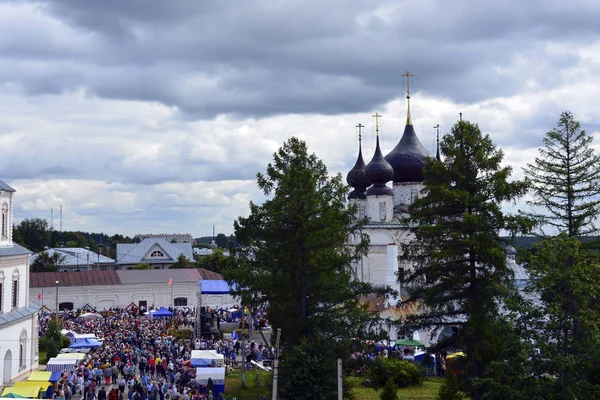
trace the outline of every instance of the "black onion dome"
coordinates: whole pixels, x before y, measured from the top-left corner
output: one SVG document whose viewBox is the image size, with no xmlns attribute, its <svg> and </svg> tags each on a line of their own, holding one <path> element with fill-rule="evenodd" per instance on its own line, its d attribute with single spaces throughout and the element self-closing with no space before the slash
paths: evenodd
<svg viewBox="0 0 600 400">
<path fill-rule="evenodd" d="M 412 124 L 407 124 L 402 137 L 397 145 L 385 158 L 394 169 L 393 183 L 410 182 L 422 182 L 424 178 L 423 175 L 423 168 L 427 165 L 427 160 L 430 156 L 429 152 L 421 144 L 415 132 Z"/>
<path fill-rule="evenodd" d="M 377 137 L 376 148 L 374 156 L 365 169 L 366 177 L 374 184 L 367 190 L 366 195 L 393 195 L 393 190 L 385 185 L 386 183 L 393 179 L 394 171 L 392 166 L 386 161 L 381 152 L 379 144 L 379 137 Z"/>
<path fill-rule="evenodd" d="M 366 199 L 365 190 L 371 185 L 371 181 L 367 177 L 365 173 L 365 164 L 363 159 L 361 146 L 359 140 L 359 151 L 357 160 L 354 166 L 348 173 L 346 179 L 348 184 L 355 189 L 349 193 L 348 199 Z"/>
</svg>

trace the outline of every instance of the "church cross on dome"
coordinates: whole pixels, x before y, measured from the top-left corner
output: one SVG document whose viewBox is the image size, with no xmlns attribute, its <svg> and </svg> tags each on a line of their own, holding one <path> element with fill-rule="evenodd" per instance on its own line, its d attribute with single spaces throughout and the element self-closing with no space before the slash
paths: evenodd
<svg viewBox="0 0 600 400">
<path fill-rule="evenodd" d="M 376 135 L 378 138 L 379 134 L 379 118 L 383 116 L 377 112 L 371 117 L 374 117 L 376 122 Z"/>
<path fill-rule="evenodd" d="M 415 76 L 412 74 L 408 71 L 407 71 L 401 76 L 406 77 L 407 85 L 407 97 L 406 95 L 408 105 L 407 118 L 407 125 L 413 125 L 410 112 L 410 77 L 411 77 Z"/>
<path fill-rule="evenodd" d="M 359 141 L 363 140 L 362 139 L 362 128 L 365 126 L 360 123 L 356 126 L 358 129 L 359 137 Z"/>
</svg>

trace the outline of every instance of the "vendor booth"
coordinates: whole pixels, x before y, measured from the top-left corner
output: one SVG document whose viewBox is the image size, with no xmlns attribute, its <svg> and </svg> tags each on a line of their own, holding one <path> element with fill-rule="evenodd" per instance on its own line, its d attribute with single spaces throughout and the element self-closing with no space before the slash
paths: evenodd
<svg viewBox="0 0 600 400">
<path fill-rule="evenodd" d="M 3 390 L 1 398 L 27 398 L 32 399 L 39 398 L 40 392 L 42 387 L 38 385 L 36 386 L 29 386 L 31 387 L 23 386 L 14 386 L 6 388 Z"/>
<path fill-rule="evenodd" d="M 52 399 L 53 385 L 51 382 L 20 381 L 15 383 L 12 387 L 26 387 L 35 388 L 37 387 L 40 393 L 42 398 L 48 399 Z"/>
<path fill-rule="evenodd" d="M 192 350 L 191 355 L 191 367 L 220 367 L 224 365 L 224 355 L 220 354 L 213 350 Z"/>
<path fill-rule="evenodd" d="M 72 343 L 72 344 L 68 347 L 73 349 L 86 348 L 92 348 L 101 347 L 103 343 L 95 339 L 87 338 L 82 340 L 78 340 Z"/>
<path fill-rule="evenodd" d="M 46 367 L 46 371 L 57 371 L 59 372 L 65 370 L 69 372 L 74 369 L 78 362 L 77 360 L 73 359 L 56 358 L 52 358 L 47 361 Z"/>
<path fill-rule="evenodd" d="M 162 307 L 152 313 L 152 318 L 166 317 L 170 317 L 174 314 L 173 313 L 164 307 Z"/>
<path fill-rule="evenodd" d="M 52 372 L 46 371 L 32 371 L 27 380 L 29 382 L 50 382 L 50 377 L 51 379 Z"/>
<path fill-rule="evenodd" d="M 59 354 L 54 358 L 73 359 L 77 360 L 81 360 L 85 359 L 86 355 L 87 354 L 81 353 L 77 353 L 73 352 L 75 353 L 63 353 Z"/>
<path fill-rule="evenodd" d="M 220 394 L 224 393 L 225 389 L 225 367 L 218 367 L 212 368 L 196 368 L 196 376 L 195 380 L 202 385 L 207 385 L 209 377 L 212 381 L 213 385 L 213 393 L 215 398 L 218 398 Z"/>
</svg>

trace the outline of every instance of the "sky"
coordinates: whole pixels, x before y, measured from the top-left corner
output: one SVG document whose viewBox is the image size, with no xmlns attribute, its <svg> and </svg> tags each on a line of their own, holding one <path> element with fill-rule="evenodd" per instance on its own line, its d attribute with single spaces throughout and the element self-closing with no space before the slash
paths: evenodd
<svg viewBox="0 0 600 400">
<path fill-rule="evenodd" d="M 597 1 L 511 0 L 402 1 L 394 0 L 243 0 L 221 1 L 173 0 L 104 0 L 0 1 L 0 178 L 16 189 L 14 213 L 16 223 L 25 218 L 45 218 L 58 230 L 59 210 L 63 206 L 63 229 L 131 235 L 139 233 L 190 233 L 195 237 L 212 235 L 213 225 L 217 233 L 233 234 L 233 220 L 248 214 L 250 201 L 261 203 L 265 198 L 256 185 L 256 173 L 263 172 L 277 149 L 291 136 L 302 138 L 332 173 L 346 174 L 357 158 L 357 123 L 363 123 L 363 151 L 367 163 L 372 156 L 375 142 L 374 112 L 379 112 L 382 150 L 386 155 L 400 139 L 406 119 L 406 82 L 402 74 L 410 70 L 411 113 L 418 136 L 425 147 L 435 154 L 435 125 L 439 123 L 441 135 L 447 133 L 462 113 L 464 119 L 477 123 L 505 153 L 505 164 L 513 166 L 515 179 L 522 176 L 522 167 L 533 160 L 546 132 L 554 127 L 562 111 L 569 110 L 595 140 L 595 149 L 600 150 L 600 113 L 597 106 L 600 82 L 600 5 Z"/>
</svg>

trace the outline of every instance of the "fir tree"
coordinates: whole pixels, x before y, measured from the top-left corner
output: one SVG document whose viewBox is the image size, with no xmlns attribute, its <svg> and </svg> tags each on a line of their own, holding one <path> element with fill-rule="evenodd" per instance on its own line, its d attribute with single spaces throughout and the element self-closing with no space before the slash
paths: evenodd
<svg viewBox="0 0 600 400">
<path fill-rule="evenodd" d="M 524 171 L 530 182 L 536 198 L 528 203 L 533 206 L 542 208 L 538 211 L 534 211 L 533 215 L 540 218 L 541 222 L 554 227 L 570 236 L 581 236 L 594 233 L 598 230 L 592 223 L 597 219 L 600 207 L 600 159 L 590 146 L 593 138 L 587 135 L 570 112 L 563 112 L 560 117 L 557 126 L 547 133 L 543 140 L 544 147 L 539 149 L 539 155 L 532 164 L 528 164 Z"/>
<path fill-rule="evenodd" d="M 444 136 L 441 146 L 443 161 L 430 159 L 424 173 L 424 190 L 408 211 L 414 239 L 409 243 L 405 256 L 412 266 L 407 278 L 410 296 L 409 301 L 420 305 L 419 314 L 411 317 L 409 323 L 436 331 L 445 327 L 458 327 L 457 334 L 444 344 L 450 347 L 461 348 L 466 352 L 466 366 L 469 379 L 481 377 L 485 368 L 496 356 L 499 344 L 492 325 L 499 312 L 498 307 L 506 286 L 511 283 L 511 271 L 507 268 L 505 251 L 498 234 L 503 230 L 526 230 L 531 225 L 525 217 L 507 215 L 501 211 L 501 203 L 512 201 L 525 194 L 527 186 L 524 182 L 510 181 L 511 167 L 501 167 L 503 152 L 497 149 L 488 135 L 482 135 L 478 126 L 472 123 L 460 121 L 452 129 L 451 133 Z M 481 398 L 480 390 L 468 381 L 466 387 L 475 399 Z"/>
</svg>

